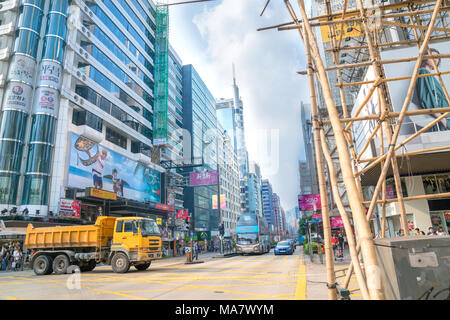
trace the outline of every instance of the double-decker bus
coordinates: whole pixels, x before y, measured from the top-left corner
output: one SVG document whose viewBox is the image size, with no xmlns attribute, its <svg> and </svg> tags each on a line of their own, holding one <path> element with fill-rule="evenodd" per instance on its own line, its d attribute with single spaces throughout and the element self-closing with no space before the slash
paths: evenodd
<svg viewBox="0 0 450 320">
<path fill-rule="evenodd" d="M 266 253 L 270 251 L 269 231 L 268 225 L 264 218 L 259 217 L 257 214 L 242 214 L 237 217 L 237 222 L 236 231 L 237 235 L 236 252 L 243 254 L 257 253 L 259 254 Z"/>
</svg>

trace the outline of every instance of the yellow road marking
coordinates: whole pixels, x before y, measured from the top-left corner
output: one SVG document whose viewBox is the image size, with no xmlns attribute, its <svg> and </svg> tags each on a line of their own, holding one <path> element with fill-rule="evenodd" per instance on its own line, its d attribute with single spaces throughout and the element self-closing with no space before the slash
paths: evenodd
<svg viewBox="0 0 450 320">
<path fill-rule="evenodd" d="M 13 296 L 7 296 L 6 299 L 9 300 L 25 300 L 21 298 L 11 297 Z"/>
<path fill-rule="evenodd" d="M 303 263 L 303 255 L 300 259 L 299 269 L 298 270 L 298 274 L 297 285 L 295 293 L 295 300 L 306 300 L 306 267 Z"/>
<path fill-rule="evenodd" d="M 119 291 L 112 291 L 99 289 L 85 286 L 81 286 L 81 288 L 89 289 L 92 290 L 96 291 L 100 293 L 107 294 L 119 295 L 120 296 L 134 299 L 139 300 L 148 300 L 150 299 L 135 296 L 122 293 Z"/>
</svg>

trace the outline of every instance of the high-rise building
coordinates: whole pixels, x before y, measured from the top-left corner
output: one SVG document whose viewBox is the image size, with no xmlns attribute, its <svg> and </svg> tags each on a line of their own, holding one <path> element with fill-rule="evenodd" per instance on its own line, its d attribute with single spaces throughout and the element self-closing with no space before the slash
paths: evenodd
<svg viewBox="0 0 450 320">
<path fill-rule="evenodd" d="M 221 204 L 221 221 L 224 225 L 224 237 L 231 237 L 236 234 L 236 226 L 237 216 L 240 215 L 240 199 L 239 176 L 237 161 L 237 157 L 232 143 L 232 139 L 228 133 L 226 133 L 219 120 L 217 123 L 218 128 L 217 133 L 217 141 L 219 169 L 219 176 L 220 192 L 221 196 L 224 196 L 225 203 Z M 213 203 L 213 206 L 218 205 Z"/>
<path fill-rule="evenodd" d="M 186 65 L 182 67 L 183 79 L 183 128 L 189 132 L 191 138 L 189 150 L 184 149 L 184 154 L 190 154 L 192 159 L 196 164 L 200 158 L 203 166 L 193 168 L 189 171 L 198 171 L 217 170 L 217 157 L 216 153 L 217 149 L 217 120 L 216 115 L 215 100 L 206 85 L 192 65 Z M 193 216 L 195 231 L 209 231 L 218 230 L 219 222 L 218 210 L 212 208 L 212 199 L 213 195 L 217 195 L 217 185 L 190 187 L 184 189 L 184 205 Z"/>
<path fill-rule="evenodd" d="M 243 200 L 241 197 L 241 208 L 244 213 L 250 213 L 259 215 L 261 218 L 263 215 L 262 209 L 261 188 L 261 175 L 260 168 L 258 164 L 254 162 L 250 162 L 249 170 L 242 181 L 245 189 Z"/>
<path fill-rule="evenodd" d="M 282 227 L 281 216 L 281 209 L 280 200 L 279 196 L 275 193 L 273 193 L 272 196 L 273 215 L 274 221 L 274 235 L 278 238 L 276 239 L 280 240 Z"/>
<path fill-rule="evenodd" d="M 263 214 L 269 226 L 275 226 L 275 220 L 273 206 L 273 198 L 272 194 L 273 194 L 272 186 L 269 181 L 268 179 L 264 180 L 264 178 L 261 182 L 262 207 Z M 272 227 L 269 228 L 272 229 Z"/>
<path fill-rule="evenodd" d="M 180 89 L 179 82 L 171 88 L 156 82 L 156 78 L 171 81 L 160 71 L 172 69 L 162 63 L 171 57 L 178 60 L 173 54 L 169 55 L 167 33 L 167 14 L 158 11 L 153 2 L 148 0 L 132 1 L 27 0 L 2 2 L 2 45 L 9 44 L 10 51 L 2 50 L 1 72 L 3 76 L 0 82 L 1 90 L 0 148 L 4 150 L 0 158 L 0 209 L 32 217 L 53 216 L 61 219 L 69 215 L 92 221 L 100 214 L 126 215 L 132 211 L 140 214 L 165 216 L 175 208 L 167 203 L 164 176 L 166 170 L 159 165 L 159 150 L 154 146 L 161 129 L 167 134 L 167 117 L 172 113 L 153 108 L 160 97 L 153 92 L 167 88 L 167 95 Z M 160 46 L 155 46 L 157 37 L 161 41 Z M 20 11 L 12 5 L 21 5 Z M 177 127 L 169 127 L 169 133 Z M 180 111 L 179 105 L 173 109 Z"/>
</svg>

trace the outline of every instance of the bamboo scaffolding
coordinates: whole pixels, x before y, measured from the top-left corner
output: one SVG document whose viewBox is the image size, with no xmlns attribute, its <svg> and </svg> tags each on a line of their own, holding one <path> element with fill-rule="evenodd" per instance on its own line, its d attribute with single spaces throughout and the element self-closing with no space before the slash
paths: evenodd
<svg viewBox="0 0 450 320">
<path fill-rule="evenodd" d="M 386 177 L 390 162 L 394 153 L 394 149 L 400 130 L 400 128 L 411 99 L 416 81 L 418 77 L 418 72 L 429 40 L 431 36 L 431 30 L 435 23 L 439 9 L 442 3 L 442 0 L 437 0 L 435 8 L 425 37 L 419 51 L 419 57 L 415 65 L 405 100 L 401 110 L 399 118 L 394 133 L 390 142 L 389 149 L 386 154 L 386 159 L 372 197 L 367 213 L 366 218 L 370 219 L 373 213 L 380 190 L 381 187 Z M 350 264 L 344 286 L 347 287 L 349 283 L 351 271 L 353 266 Z M 357 248 L 363 246 L 359 243 Z M 403 229 L 407 231 L 407 228 Z"/>
<path fill-rule="evenodd" d="M 434 199 L 445 198 L 449 198 L 450 196 L 450 191 L 446 193 L 430 194 L 414 196 L 406 197 L 403 198 L 403 201 L 425 200 Z M 398 198 L 395 198 L 391 199 L 386 199 L 386 203 L 391 203 L 398 202 Z M 370 204 L 370 201 L 364 201 L 363 204 Z M 377 200 L 377 204 L 382 202 L 382 200 Z"/>
<path fill-rule="evenodd" d="M 322 89 L 331 123 L 336 140 L 341 168 L 348 197 L 358 235 L 360 237 L 361 251 L 366 270 L 371 276 L 379 270 L 379 268 L 369 224 L 367 221 L 359 196 L 359 192 L 354 177 L 343 130 L 335 104 L 333 100 L 324 65 L 319 53 L 318 46 L 307 17 L 303 2 L 302 0 L 297 0 L 306 31 L 309 37 L 309 44 L 304 42 L 305 46 L 309 46 L 317 68 L 317 72 Z M 369 280 L 368 286 L 370 298 L 380 300 L 384 299 L 384 290 L 379 284 Z"/>
</svg>

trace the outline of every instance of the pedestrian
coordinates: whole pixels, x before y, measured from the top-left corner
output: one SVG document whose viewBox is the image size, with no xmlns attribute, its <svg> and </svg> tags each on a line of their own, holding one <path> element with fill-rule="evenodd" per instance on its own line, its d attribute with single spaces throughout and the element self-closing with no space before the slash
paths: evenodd
<svg viewBox="0 0 450 320">
<path fill-rule="evenodd" d="M 446 234 L 441 226 L 440 228 L 439 226 L 437 233 L 437 235 L 441 236 L 445 236 Z"/>
<path fill-rule="evenodd" d="M 339 257 L 343 258 L 344 256 L 344 239 L 343 234 L 339 234 L 338 237 L 338 245 L 340 250 L 340 254 Z"/>
<path fill-rule="evenodd" d="M 1 261 L 1 265 L 0 269 L 1 271 L 6 270 L 8 260 L 7 256 L 8 252 L 6 247 L 4 246 L 3 245 L 0 255 Z"/>
<path fill-rule="evenodd" d="M 337 237 L 335 233 L 334 235 L 333 233 L 331 241 L 332 243 L 333 251 L 335 258 L 336 261 L 336 252 L 339 242 Z"/>
<path fill-rule="evenodd" d="M 18 271 L 20 267 L 22 256 L 23 256 L 21 251 L 19 247 L 16 247 L 13 253 L 13 257 L 12 268 L 14 271 Z"/>
<path fill-rule="evenodd" d="M 403 229 L 399 229 L 398 234 L 399 237 L 405 236 L 405 234 Z"/>
<path fill-rule="evenodd" d="M 429 227 L 429 229 L 427 235 L 437 235 L 437 234 L 433 227 Z"/>
<path fill-rule="evenodd" d="M 198 252 L 199 246 L 198 248 L 198 243 L 199 242 L 195 241 L 194 246 L 194 256 L 197 261 L 198 259 Z"/>
<path fill-rule="evenodd" d="M 419 228 L 415 228 L 415 235 L 417 236 L 421 234 L 420 231 L 420 229 Z"/>
</svg>

